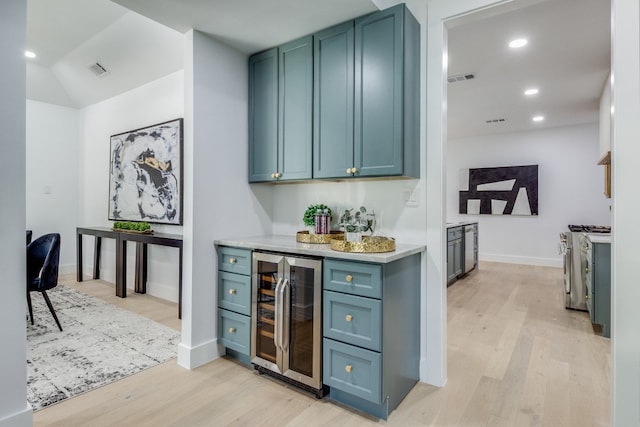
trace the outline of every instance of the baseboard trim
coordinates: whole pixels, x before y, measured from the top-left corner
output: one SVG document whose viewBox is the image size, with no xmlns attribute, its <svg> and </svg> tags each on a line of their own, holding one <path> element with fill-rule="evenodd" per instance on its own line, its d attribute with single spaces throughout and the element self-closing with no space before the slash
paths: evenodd
<svg viewBox="0 0 640 427">
<path fill-rule="evenodd" d="M 11 415 L 7 417 L 0 419 L 0 427 L 32 427 L 33 423 L 33 411 L 31 406 L 27 401 L 25 409 L 17 413 Z"/>
<path fill-rule="evenodd" d="M 446 374 L 443 376 L 438 375 L 433 368 L 428 365 L 426 358 L 422 358 L 419 363 L 420 375 L 420 382 L 432 385 L 438 387 L 444 387 L 447 381 Z"/>
<path fill-rule="evenodd" d="M 181 342 L 178 347 L 178 364 L 183 367 L 191 370 L 210 362 L 220 357 L 221 355 L 217 343 L 217 338 L 194 347 L 190 347 Z"/>
<path fill-rule="evenodd" d="M 556 267 L 561 268 L 563 266 L 561 258 L 548 258 L 534 257 L 520 256 L 496 254 L 479 253 L 479 261 L 497 262 L 538 266 Z"/>
</svg>

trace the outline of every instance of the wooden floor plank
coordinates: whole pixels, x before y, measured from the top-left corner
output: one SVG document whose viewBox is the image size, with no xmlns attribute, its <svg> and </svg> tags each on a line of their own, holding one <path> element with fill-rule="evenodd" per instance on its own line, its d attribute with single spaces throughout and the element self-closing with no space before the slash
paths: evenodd
<svg viewBox="0 0 640 427">
<path fill-rule="evenodd" d="M 34 414 L 34 426 L 181 426 L 261 426 L 318 427 L 327 425 L 344 427 L 385 425 L 390 426 L 561 426 L 608 426 L 610 414 L 610 341 L 597 335 L 586 313 L 564 309 L 561 269 L 485 262 L 475 271 L 448 288 L 448 383 L 441 389 L 419 382 L 387 421 L 377 420 L 325 399 L 317 400 L 312 396 L 254 371 L 232 359 L 221 358 L 192 371 L 181 368 L 172 360 L 93 391 L 41 410 Z M 176 304 L 146 295 L 130 293 L 126 299 L 117 298 L 112 284 L 101 281 L 73 282 L 73 278 L 66 278 L 70 286 L 179 330 Z"/>
</svg>

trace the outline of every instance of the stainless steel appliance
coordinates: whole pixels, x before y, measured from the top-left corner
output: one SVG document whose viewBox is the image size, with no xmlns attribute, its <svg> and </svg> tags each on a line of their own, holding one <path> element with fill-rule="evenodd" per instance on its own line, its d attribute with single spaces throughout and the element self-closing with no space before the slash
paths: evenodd
<svg viewBox="0 0 640 427">
<path fill-rule="evenodd" d="M 464 262 L 464 272 L 465 274 L 472 270 L 477 264 L 477 241 L 478 231 L 477 224 L 476 223 L 472 224 L 464 225 L 465 241 L 464 249 L 465 247 Z"/>
<path fill-rule="evenodd" d="M 584 233 L 610 233 L 612 229 L 608 226 L 580 225 L 568 225 L 569 231 L 560 233 L 560 252 L 563 256 L 565 303 L 566 308 L 578 310 L 587 311 L 586 301 L 585 297 L 586 293 L 586 289 L 581 272 L 581 257 L 580 242 Z"/>
<path fill-rule="evenodd" d="M 253 252 L 252 296 L 251 361 L 259 372 L 271 374 L 313 392 L 320 397 L 323 393 L 321 363 L 322 358 L 321 309 L 321 281 L 322 259 L 310 258 L 275 253 Z"/>
</svg>

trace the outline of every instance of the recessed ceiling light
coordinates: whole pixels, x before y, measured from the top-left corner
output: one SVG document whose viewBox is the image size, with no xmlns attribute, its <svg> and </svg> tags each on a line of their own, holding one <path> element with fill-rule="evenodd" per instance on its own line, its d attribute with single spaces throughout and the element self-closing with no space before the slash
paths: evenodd
<svg viewBox="0 0 640 427">
<path fill-rule="evenodd" d="M 36 54 L 33 52 L 28 50 L 24 52 L 25 57 L 33 59 L 34 58 L 36 58 Z"/>
<path fill-rule="evenodd" d="M 520 48 L 524 46 L 528 43 L 527 39 L 523 38 L 518 38 L 520 39 L 515 39 L 510 42 L 509 45 L 510 48 Z"/>
<path fill-rule="evenodd" d="M 536 116 L 535 116 L 531 119 L 535 122 L 540 122 L 544 120 L 544 116 L 540 115 Z"/>
<path fill-rule="evenodd" d="M 536 88 L 531 88 L 524 91 L 524 94 L 528 96 L 532 96 L 538 94 L 539 90 Z"/>
</svg>

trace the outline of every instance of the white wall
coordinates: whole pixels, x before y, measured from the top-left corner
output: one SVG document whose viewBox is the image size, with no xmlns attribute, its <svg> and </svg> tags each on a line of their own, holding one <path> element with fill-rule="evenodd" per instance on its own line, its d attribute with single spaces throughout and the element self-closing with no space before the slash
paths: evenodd
<svg viewBox="0 0 640 427">
<path fill-rule="evenodd" d="M 375 211 L 377 224 L 376 233 L 396 238 L 397 242 L 424 244 L 424 232 L 425 202 L 424 197 L 419 196 L 418 206 L 406 206 L 404 193 L 425 187 L 421 180 L 409 179 L 408 180 L 348 181 L 293 184 L 279 184 L 273 186 L 273 233 L 295 236 L 295 232 L 305 229 L 302 220 L 303 214 L 310 203 L 325 203 L 333 210 L 333 221 L 332 225 L 335 229 L 341 209 L 357 208 L 363 205 L 370 211 Z"/>
<path fill-rule="evenodd" d="M 267 234 L 272 226 L 269 217 L 271 201 L 267 193 L 258 189 L 254 192 L 247 182 L 248 172 L 248 116 L 248 77 L 247 56 L 198 31 L 189 31 L 185 41 L 185 200 L 182 340 L 178 351 L 178 364 L 191 369 L 218 357 L 217 334 L 217 261 L 213 241 L 220 238 Z"/>
<path fill-rule="evenodd" d="M 640 299 L 640 287 L 638 283 L 638 261 L 640 257 L 638 217 L 640 210 L 638 187 L 640 180 L 640 128 L 637 121 L 640 116 L 640 6 L 638 1 L 612 0 L 613 18 L 612 73 L 614 77 L 612 96 L 614 111 L 612 124 L 613 220 L 612 263 L 613 276 L 612 287 L 612 328 L 611 333 L 612 355 L 612 423 L 613 427 L 640 426 L 640 341 L 638 331 L 640 323 L 640 311 L 637 304 Z"/>
<path fill-rule="evenodd" d="M 109 227 L 113 224 L 108 219 L 110 136 L 116 134 L 181 117 L 184 115 L 184 71 L 179 71 L 112 98 L 85 108 L 79 111 L 79 175 L 80 189 L 78 226 L 102 226 Z M 147 292 L 152 295 L 178 302 L 178 276 L 177 249 L 150 245 L 148 255 L 148 277 Z M 115 246 L 112 239 L 103 239 L 101 270 L 101 277 L 108 281 L 115 282 Z M 93 253 L 93 237 L 85 237 L 84 250 L 84 271 L 90 272 Z M 129 242 L 128 277 L 127 286 L 133 288 L 134 244 Z M 160 232 L 182 234 L 182 226 L 158 225 L 154 224 L 153 228 Z"/>
<path fill-rule="evenodd" d="M 599 135 L 597 123 L 525 132 L 473 137 L 448 141 L 447 152 L 447 221 L 475 220 L 479 221 L 479 258 L 485 260 L 536 265 L 562 266 L 562 260 L 558 252 L 559 232 L 566 231 L 568 224 L 584 224 L 611 225 L 609 202 L 603 194 L 603 166 L 598 166 L 599 152 Z M 458 213 L 459 169 L 507 166 L 539 165 L 539 187 L 539 216 L 475 215 L 462 215 Z"/>
<path fill-rule="evenodd" d="M 0 287 L 2 294 L 0 301 L 0 341 L 2 350 L 0 354 L 0 427 L 26 427 L 32 424 L 31 408 L 26 399 L 26 384 L 25 271 L 25 124 L 26 74 L 23 54 L 26 46 L 26 2 L 19 0 L 5 0 L 0 3 L 0 76 L 0 94 L 0 128 L 2 132 L 0 147 L 0 256 Z"/>
<path fill-rule="evenodd" d="M 28 160 L 26 164 L 26 227 L 32 230 L 34 239 L 43 234 L 56 232 L 61 233 L 60 274 L 69 274 L 75 271 L 76 236 L 75 229 L 78 224 L 78 193 L 79 187 L 78 166 L 78 110 L 35 101 L 27 101 L 26 118 L 26 155 Z"/>
</svg>

